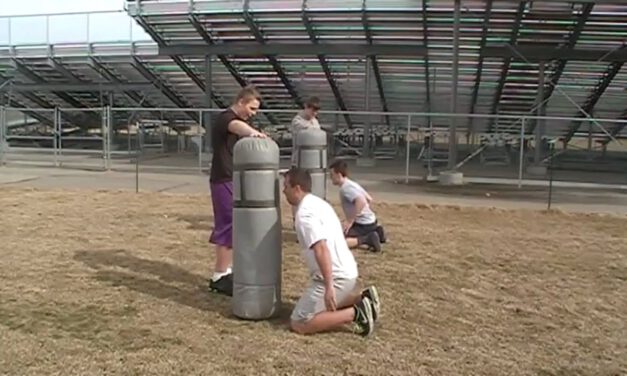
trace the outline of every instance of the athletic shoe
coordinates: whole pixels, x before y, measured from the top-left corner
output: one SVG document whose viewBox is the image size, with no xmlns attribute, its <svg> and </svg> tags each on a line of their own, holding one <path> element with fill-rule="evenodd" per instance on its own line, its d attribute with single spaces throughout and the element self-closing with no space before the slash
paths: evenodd
<svg viewBox="0 0 627 376">
<path fill-rule="evenodd" d="M 232 296 L 233 288 L 233 274 L 231 273 L 226 275 L 225 275 L 220 278 L 216 281 L 210 280 L 209 285 L 209 291 L 223 294 L 228 296 Z"/>
<path fill-rule="evenodd" d="M 355 332 L 365 337 L 370 335 L 374 330 L 374 320 L 372 316 L 372 303 L 369 298 L 365 297 L 359 302 L 354 305 L 355 313 L 353 321 L 355 325 Z"/>
<path fill-rule="evenodd" d="M 380 312 L 380 300 L 378 292 L 375 286 L 369 286 L 361 292 L 362 299 L 367 298 L 371 301 L 372 305 L 372 316 L 375 322 L 377 320 Z"/>
<path fill-rule="evenodd" d="M 380 240 L 381 243 L 386 243 L 387 241 L 387 240 L 384 229 L 383 228 L 381 225 L 378 225 L 376 229 L 377 234 L 378 233 Z"/>
</svg>

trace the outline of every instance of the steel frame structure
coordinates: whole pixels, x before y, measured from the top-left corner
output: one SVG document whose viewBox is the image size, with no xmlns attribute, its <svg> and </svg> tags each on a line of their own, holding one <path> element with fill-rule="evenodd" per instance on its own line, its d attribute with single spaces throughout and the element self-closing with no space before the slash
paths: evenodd
<svg viewBox="0 0 627 376">
<path fill-rule="evenodd" d="M 13 135 L 7 123 L 7 113 L 23 111 L 22 107 L 12 107 L 0 106 L 0 165 L 4 164 L 8 155 L 25 151 L 49 152 L 52 157 L 48 162 L 60 167 L 62 156 L 91 156 L 98 155 L 100 159 L 91 158 L 91 164 L 95 161 L 105 170 L 111 169 L 113 157 L 117 155 L 131 156 L 137 160 L 143 154 L 142 150 L 131 150 L 130 145 L 128 151 L 114 151 L 113 144 L 115 128 L 113 121 L 116 113 L 153 112 L 171 114 L 165 117 L 175 117 L 177 112 L 194 113 L 194 118 L 201 119 L 220 110 L 216 108 L 175 108 L 115 107 L 105 106 L 99 110 L 101 123 L 98 131 L 87 137 L 64 131 L 61 117 L 64 112 L 81 111 L 90 111 L 83 108 L 31 108 L 30 111 L 38 113 L 51 113 L 53 121 L 49 128 L 49 134 L 34 136 Z M 564 121 L 568 122 L 577 121 L 577 117 L 558 117 L 529 115 L 518 118 L 514 115 L 404 112 L 352 111 L 346 115 L 357 116 L 365 116 L 373 118 L 386 115 L 404 120 L 406 127 L 395 129 L 396 136 L 402 135 L 406 141 L 405 146 L 405 171 L 404 178 L 407 183 L 410 178 L 410 163 L 411 147 L 416 146 L 415 139 L 412 143 L 413 134 L 418 133 L 433 134 L 434 128 L 430 125 L 415 125 L 413 119 L 420 118 L 449 119 L 453 118 L 461 120 L 468 117 L 478 120 L 503 118 L 510 121 L 519 120 L 521 124 L 521 133 L 505 135 L 519 150 L 519 156 L 517 169 L 518 185 L 522 187 L 525 166 L 529 165 L 529 156 L 526 152 L 527 141 L 533 141 L 536 136 L 525 133 L 525 124 L 535 121 Z M 43 140 L 51 142 L 51 147 L 32 149 L 21 147 L 6 149 L 2 146 L 15 139 L 20 140 Z M 87 141 L 99 143 L 100 147 L 87 150 L 69 148 L 64 144 L 68 141 Z M 627 126 L 627 119 L 598 119 L 596 121 L 611 125 L 616 128 Z M 186 135 L 204 139 L 208 135 L 202 131 L 202 122 L 198 128 L 186 130 Z M 459 168 L 481 152 L 487 143 L 460 161 L 456 162 L 454 168 Z M 369 137 L 367 130 L 352 129 L 353 135 L 362 136 L 365 140 Z M 198 171 L 202 172 L 204 168 L 201 149 L 198 149 Z M 605 134 L 600 131 L 594 132 L 582 132 L 582 136 L 601 137 Z M 282 114 L 292 114 L 291 110 L 261 110 L 266 113 L 273 112 L 277 115 Z M 389 133 L 389 129 L 378 129 L 372 131 L 376 134 Z M 343 115 L 345 111 L 324 111 L 328 114 Z M 549 135 L 555 136 L 555 132 L 549 128 Z M 447 128 L 440 128 L 438 132 L 447 131 Z M 484 136 L 493 134 L 483 132 Z"/>
<path fill-rule="evenodd" d="M 339 110 L 340 127 L 360 127 L 383 124 L 392 128 L 405 127 L 405 120 L 390 113 L 450 113 L 492 114 L 496 117 L 468 118 L 465 124 L 437 117 L 432 120 L 437 127 L 448 126 L 454 132 L 460 127 L 468 134 L 487 132 L 519 134 L 521 130 L 520 116 L 541 115 L 582 120 L 552 120 L 550 126 L 566 143 L 578 135 L 581 124 L 594 114 L 593 118 L 625 119 L 627 111 L 627 4 L 621 0 L 522 1 L 506 0 L 316 0 L 174 0 L 166 2 L 151 0 L 126 0 L 126 12 L 153 39 L 149 42 L 22 45 L 0 45 L 0 103 L 26 109 L 66 107 L 85 108 L 104 107 L 190 108 L 225 107 L 240 87 L 254 83 L 263 94 L 264 115 L 256 120 L 260 126 L 286 126 L 308 96 L 320 96 L 324 109 Z M 606 143 L 627 133 L 623 123 L 617 123 L 598 133 L 599 142 Z M 523 132 L 542 137 L 545 127 L 531 120 Z M 455 147 L 458 137 L 451 137 L 451 167 L 456 164 Z M 29 115 L 49 124 L 55 120 L 30 110 Z M 384 115 L 368 119 L 357 114 L 364 111 L 380 112 Z M 197 114 L 186 111 L 184 118 L 199 121 Z M 80 123 L 80 119 L 66 118 L 67 124 Z"/>
<path fill-rule="evenodd" d="M 163 42 L 159 44 L 159 54 L 171 56 L 226 56 L 241 64 L 254 60 L 259 70 L 279 77 L 291 99 L 279 109 L 299 106 L 304 95 L 326 91 L 333 94 L 332 107 L 343 111 L 358 110 L 405 111 L 415 109 L 418 101 L 429 111 L 442 111 L 437 99 L 449 98 L 452 112 L 507 114 L 542 114 L 589 117 L 592 111 L 602 111 L 604 117 L 620 117 L 627 108 L 625 94 L 621 89 L 627 79 L 627 70 L 622 69 L 627 58 L 627 4 L 616 1 L 459 1 L 455 0 L 389 1 L 366 0 L 342 2 L 297 0 L 285 1 L 211 1 L 192 0 L 162 4 L 149 0 L 127 1 L 128 13 L 145 21 L 147 30 L 157 31 Z M 300 92 L 295 87 L 290 63 L 299 58 L 310 63 L 315 55 L 326 80 L 306 80 Z M 354 90 L 342 90 L 340 71 L 352 69 L 356 72 L 357 85 L 350 85 L 360 93 L 366 91 L 369 70 L 373 70 L 378 101 L 354 99 Z M 189 27 L 184 20 L 177 22 L 185 2 L 192 17 L 203 20 L 204 33 L 211 33 L 213 39 L 204 44 L 198 42 L 198 35 L 185 32 Z M 519 133 L 521 124 L 503 118 L 490 119 L 487 124 L 471 124 L 472 132 L 485 131 Z M 416 93 L 419 100 L 412 101 L 405 86 L 415 77 L 402 76 L 404 66 L 387 64 L 388 60 L 422 69 L 424 79 Z M 456 123 L 451 119 L 450 167 L 455 164 Z M 565 141 L 569 142 L 581 122 L 562 125 Z M 578 87 L 590 92 L 585 101 L 571 95 L 571 89 Z M 607 130 L 606 143 L 625 128 Z M 525 131 L 539 136 L 544 128 L 536 129 L 535 122 Z M 355 122 L 345 113 L 345 125 L 350 128 Z M 591 85 L 594 79 L 586 70 L 595 70 L 597 84 Z M 450 77 L 436 77 L 438 72 L 451 72 Z M 561 88 L 561 77 L 568 77 L 568 83 Z M 468 73 L 470 65 L 475 65 L 474 77 Z M 569 104 L 565 107 L 559 97 L 567 97 Z M 269 65 L 257 59 L 262 56 L 268 59 Z M 390 117 L 386 115 L 385 122 L 391 127 Z M 434 91 L 432 95 L 431 79 L 434 75 Z M 499 71 L 496 81 L 492 75 Z"/>
</svg>

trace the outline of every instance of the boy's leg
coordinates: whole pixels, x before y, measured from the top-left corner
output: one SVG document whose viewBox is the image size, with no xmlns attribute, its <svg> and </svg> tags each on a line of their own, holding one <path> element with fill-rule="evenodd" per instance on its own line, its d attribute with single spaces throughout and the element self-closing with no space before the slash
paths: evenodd
<svg viewBox="0 0 627 376">
<path fill-rule="evenodd" d="M 216 246 L 216 260 L 213 275 L 210 281 L 210 290 L 232 296 L 232 272 L 231 268 L 232 264 L 232 220 L 233 198 L 232 183 L 230 182 L 211 184 L 211 193 L 214 216 L 214 228 L 211 234 L 209 241 Z"/>
<path fill-rule="evenodd" d="M 362 299 L 358 294 L 358 299 L 352 296 L 356 284 L 356 280 L 335 280 L 334 285 L 339 310 L 333 311 L 327 311 L 325 306 L 324 299 L 325 288 L 321 281 L 313 281 L 299 300 L 291 316 L 291 329 L 300 334 L 310 334 L 324 332 L 342 328 L 348 324 L 355 323 L 361 335 L 369 335 L 374 328 L 374 322 L 372 310 L 372 304 L 369 298 Z"/>
<path fill-rule="evenodd" d="M 347 297 L 345 301 L 338 303 L 338 309 L 348 308 L 357 304 L 364 298 L 368 298 L 372 304 L 372 314 L 374 321 L 377 321 L 379 315 L 380 309 L 380 298 L 378 293 L 378 289 L 373 285 L 372 285 L 360 290 L 355 290 L 352 294 Z"/>
<path fill-rule="evenodd" d="M 300 334 L 311 334 L 329 331 L 341 328 L 348 324 L 354 323 L 357 328 L 356 332 L 361 335 L 366 336 L 370 335 L 374 329 L 374 322 L 372 310 L 372 304 L 368 298 L 364 298 L 352 307 L 330 312 L 330 311 L 321 312 L 315 315 L 311 320 L 304 322 L 292 322 L 291 326 L 294 331 Z"/>
<path fill-rule="evenodd" d="M 376 252 L 381 252 L 381 242 L 377 231 L 376 230 L 376 226 L 372 225 L 363 225 L 355 223 L 349 230 L 346 235 L 347 244 L 349 248 L 353 248 L 365 245 L 372 248 Z"/>
<path fill-rule="evenodd" d="M 381 244 L 382 243 L 386 243 L 387 241 L 387 239 L 383 226 L 379 225 L 377 225 L 376 231 L 379 236 Z"/>
</svg>

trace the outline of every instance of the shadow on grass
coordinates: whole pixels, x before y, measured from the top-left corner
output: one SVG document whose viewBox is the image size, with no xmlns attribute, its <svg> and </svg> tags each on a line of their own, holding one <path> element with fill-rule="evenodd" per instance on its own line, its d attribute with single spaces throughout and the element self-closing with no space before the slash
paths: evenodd
<svg viewBox="0 0 627 376">
<path fill-rule="evenodd" d="M 50 339 L 72 338 L 87 342 L 88 345 L 117 351 L 137 351 L 149 348 L 166 348 L 171 345 L 179 345 L 183 343 L 178 337 L 165 336 L 154 332 L 150 328 L 134 326 L 120 327 L 116 324 L 122 321 L 133 320 L 137 315 L 137 311 L 133 306 L 123 305 L 112 308 L 106 308 L 98 304 L 61 302 L 62 301 L 48 302 L 14 299 L 5 302 L 0 308 L 0 326 L 28 334 L 39 340 Z"/>
<path fill-rule="evenodd" d="M 240 320 L 232 314 L 230 297 L 211 293 L 208 290 L 208 279 L 192 273 L 178 266 L 163 262 L 136 257 L 123 250 L 115 250 L 81 251 L 75 253 L 74 259 L 83 263 L 89 267 L 96 270 L 94 278 L 99 281 L 116 287 L 122 286 L 134 291 L 161 299 L 167 300 L 199 310 L 215 312 L 228 319 Z M 274 326 L 287 328 L 287 322 L 294 306 L 292 302 L 283 301 L 278 317 L 266 321 Z M 129 272 L 119 270 L 119 268 L 126 268 Z"/>
</svg>

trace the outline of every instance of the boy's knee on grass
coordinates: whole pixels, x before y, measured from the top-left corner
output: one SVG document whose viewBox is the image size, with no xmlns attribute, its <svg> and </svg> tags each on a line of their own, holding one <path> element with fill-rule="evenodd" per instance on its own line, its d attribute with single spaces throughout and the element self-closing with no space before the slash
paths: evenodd
<svg viewBox="0 0 627 376">
<path fill-rule="evenodd" d="M 290 320 L 290 329 L 294 332 L 301 335 L 309 334 L 308 330 L 307 329 L 307 322 L 305 321 L 294 320 Z"/>
</svg>

